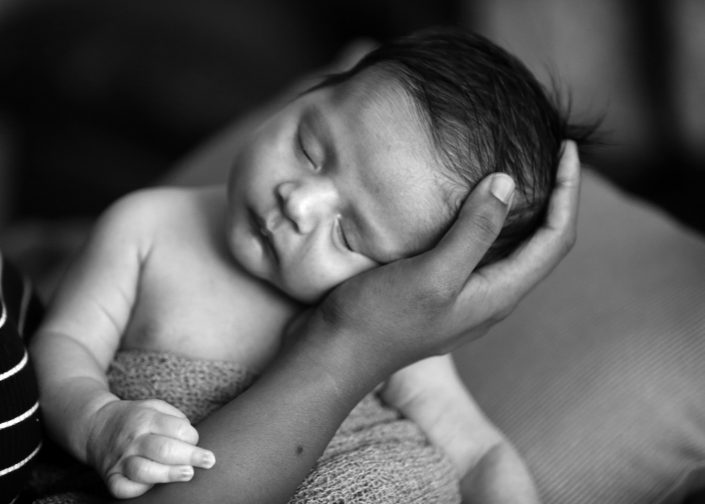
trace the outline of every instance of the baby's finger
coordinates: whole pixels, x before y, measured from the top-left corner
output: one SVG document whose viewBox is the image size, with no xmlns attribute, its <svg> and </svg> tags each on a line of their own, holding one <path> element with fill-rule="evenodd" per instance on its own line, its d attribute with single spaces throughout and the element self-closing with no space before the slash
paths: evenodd
<svg viewBox="0 0 705 504">
<path fill-rule="evenodd" d="M 215 457 L 213 452 L 173 438 L 154 434 L 141 437 L 138 454 L 153 461 L 164 464 L 171 465 L 185 465 L 194 466 L 207 469 L 211 467 L 215 464 Z"/>
<path fill-rule="evenodd" d="M 148 491 L 153 485 L 133 481 L 124 476 L 122 473 L 114 472 L 107 477 L 106 484 L 108 490 L 113 497 L 120 499 L 128 499 L 137 497 Z"/>
<path fill-rule="evenodd" d="M 167 414 L 156 415 L 152 419 L 152 424 L 150 430 L 151 433 L 165 436 L 180 440 L 193 445 L 198 443 L 199 436 L 198 432 L 190 423 L 187 418 L 180 418 Z"/>
<path fill-rule="evenodd" d="M 183 482 L 191 480 L 194 474 L 194 468 L 188 465 L 169 465 L 163 464 L 138 456 L 131 456 L 122 461 L 123 475 L 133 482 L 151 484 L 173 482 Z"/>
<path fill-rule="evenodd" d="M 182 418 L 186 418 L 186 415 L 182 411 L 165 401 L 160 400 L 156 399 L 150 399 L 142 401 L 142 405 L 149 407 L 158 411 L 165 414 Z"/>
</svg>

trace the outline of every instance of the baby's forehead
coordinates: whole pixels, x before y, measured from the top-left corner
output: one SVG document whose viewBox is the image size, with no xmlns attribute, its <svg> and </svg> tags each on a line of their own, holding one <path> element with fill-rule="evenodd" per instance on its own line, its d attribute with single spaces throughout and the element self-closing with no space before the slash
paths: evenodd
<svg viewBox="0 0 705 504">
<path fill-rule="evenodd" d="M 334 104 L 356 109 L 362 118 L 371 121 L 384 121 L 389 115 L 374 113 L 389 108 L 393 108 L 398 112 L 403 113 L 404 120 L 418 125 L 425 133 L 429 133 L 428 129 L 425 124 L 424 115 L 415 101 L 397 76 L 387 69 L 372 67 L 362 71 L 341 83 L 334 85 L 332 91 L 332 100 Z"/>
<path fill-rule="evenodd" d="M 434 188 L 440 190 L 441 206 L 426 210 L 435 212 L 437 219 L 433 219 L 433 224 L 419 234 L 419 249 L 427 248 L 430 241 L 436 241 L 454 219 L 467 193 L 467 188 L 451 175 L 452 170 L 446 166 L 440 151 L 436 145 L 426 113 L 403 84 L 399 77 L 390 70 L 372 68 L 359 73 L 349 81 L 349 88 L 340 90 L 340 99 L 349 101 L 360 113 L 360 119 L 381 128 L 387 125 L 399 130 L 399 116 L 407 126 L 412 126 L 421 133 L 424 139 L 423 146 L 415 144 L 410 148 L 422 148 L 430 153 L 434 162 L 429 168 L 435 181 Z M 394 148 L 401 149 L 409 149 L 409 145 L 395 143 Z M 393 117 L 383 112 L 389 107 L 396 112 Z M 428 236 L 434 237 L 429 241 Z"/>
<path fill-rule="evenodd" d="M 459 206 L 459 185 L 450 179 L 435 148 L 432 137 L 415 102 L 396 77 L 388 72 L 374 69 L 364 71 L 331 90 L 330 99 L 335 114 L 346 119 L 349 127 L 339 140 L 351 149 L 358 147 L 358 155 L 354 158 L 381 175 L 377 189 L 382 197 L 398 201 L 397 208 L 404 208 L 411 219 L 399 219 L 399 225 L 405 227 L 400 235 L 407 238 L 403 247 L 399 247 L 397 257 L 412 255 L 427 249 L 437 241 L 453 219 Z M 382 176 L 387 170 L 396 173 L 395 177 Z M 426 168 L 419 170 L 418 164 L 423 164 Z M 404 160 L 398 165 L 396 160 Z M 399 199 L 407 199 L 404 204 Z"/>
<path fill-rule="evenodd" d="M 366 69 L 344 82 L 333 87 L 330 97 L 331 108 L 336 113 L 345 115 L 353 126 L 349 133 L 369 136 L 371 140 L 383 138 L 394 138 L 398 140 L 385 146 L 390 151 L 404 151 L 418 158 L 439 158 L 434 141 L 423 112 L 411 95 L 396 77 L 388 71 L 372 68 Z M 431 167 L 430 172 L 440 171 L 439 167 Z M 378 147 L 375 141 L 371 141 L 369 147 Z"/>
</svg>

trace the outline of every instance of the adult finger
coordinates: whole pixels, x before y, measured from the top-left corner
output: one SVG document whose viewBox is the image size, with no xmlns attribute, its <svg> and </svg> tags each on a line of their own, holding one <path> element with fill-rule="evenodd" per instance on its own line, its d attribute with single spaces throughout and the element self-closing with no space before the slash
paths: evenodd
<svg viewBox="0 0 705 504">
<path fill-rule="evenodd" d="M 563 152 L 557 172 L 555 189 L 550 200 L 546 221 L 544 228 L 561 231 L 570 229 L 574 230 L 577 226 L 580 186 L 580 161 L 576 144 L 572 141 L 564 141 Z"/>
<path fill-rule="evenodd" d="M 153 434 L 144 436 L 139 440 L 138 454 L 153 461 L 164 464 L 173 465 L 184 465 L 195 466 L 203 468 L 211 468 L 215 463 L 215 457 L 213 452 L 170 437 Z"/>
<path fill-rule="evenodd" d="M 483 179 L 467 197 L 454 223 L 435 248 L 429 252 L 428 256 L 433 258 L 432 263 L 434 270 L 428 274 L 442 281 L 456 283 L 459 288 L 463 286 L 470 275 L 500 233 L 511 204 L 515 185 L 510 176 L 502 173 L 495 173 Z"/>
<path fill-rule="evenodd" d="M 191 480 L 194 474 L 194 470 L 192 466 L 186 465 L 169 465 L 163 464 L 138 456 L 131 456 L 126 458 L 122 462 L 122 472 L 127 479 L 134 482 L 146 484 L 151 484 L 183 481 L 187 481 Z"/>
<path fill-rule="evenodd" d="M 496 299 L 499 304 L 512 304 L 517 302 L 525 295 L 540 281 L 545 278 L 567 253 L 575 242 L 579 202 L 580 182 L 580 163 L 575 143 L 566 140 L 557 174 L 556 185 L 550 198 L 547 215 L 543 225 L 537 231 L 525 244 L 507 258 L 494 264 L 486 266 L 476 273 L 474 281 L 483 283 L 489 299 Z"/>
</svg>

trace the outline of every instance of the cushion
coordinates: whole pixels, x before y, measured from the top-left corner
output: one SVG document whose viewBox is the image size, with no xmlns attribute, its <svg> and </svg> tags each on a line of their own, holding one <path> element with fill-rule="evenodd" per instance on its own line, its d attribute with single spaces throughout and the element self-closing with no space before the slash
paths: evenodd
<svg viewBox="0 0 705 504">
<path fill-rule="evenodd" d="M 525 457 L 546 503 L 638 503 L 677 502 L 688 493 L 705 486 L 705 289 L 705 240 L 657 210 L 620 192 L 593 172 L 584 175 L 577 245 L 555 272 L 524 299 L 518 308 L 483 339 L 460 349 L 455 355 L 460 374 L 490 418 L 503 430 Z"/>
</svg>

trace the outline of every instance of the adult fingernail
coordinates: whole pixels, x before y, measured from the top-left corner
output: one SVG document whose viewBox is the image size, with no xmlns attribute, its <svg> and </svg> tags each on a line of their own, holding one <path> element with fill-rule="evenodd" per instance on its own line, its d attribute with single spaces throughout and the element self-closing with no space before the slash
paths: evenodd
<svg viewBox="0 0 705 504">
<path fill-rule="evenodd" d="M 201 454 L 200 459 L 200 466 L 207 469 L 212 467 L 215 463 L 216 462 L 214 454 L 211 452 L 205 452 Z"/>
<path fill-rule="evenodd" d="M 515 186 L 513 179 L 508 175 L 501 173 L 496 173 L 492 178 L 490 188 L 491 193 L 504 204 L 508 205 L 514 192 Z"/>
</svg>

